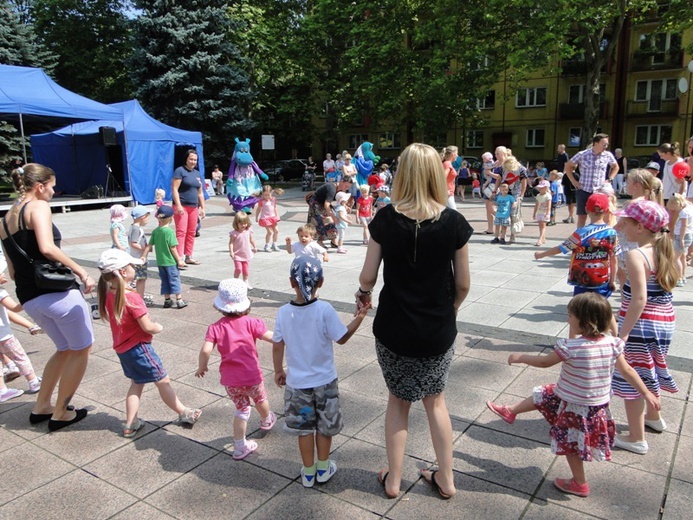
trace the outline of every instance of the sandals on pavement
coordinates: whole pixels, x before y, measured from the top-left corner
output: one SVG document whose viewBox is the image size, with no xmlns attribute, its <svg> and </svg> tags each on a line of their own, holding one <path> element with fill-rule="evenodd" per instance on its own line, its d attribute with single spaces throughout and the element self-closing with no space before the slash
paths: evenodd
<svg viewBox="0 0 693 520">
<path fill-rule="evenodd" d="M 239 450 L 234 450 L 232 455 L 233 459 L 238 460 L 242 460 L 248 456 L 258 448 L 257 442 L 250 440 L 246 440 L 243 449 Z"/>
<path fill-rule="evenodd" d="M 144 427 L 144 422 L 138 418 L 136 422 L 130 425 L 126 424 L 123 425 L 123 437 L 128 438 L 132 438 L 136 436 L 138 431 Z"/>
<path fill-rule="evenodd" d="M 202 411 L 200 409 L 196 409 L 186 408 L 183 413 L 179 415 L 179 419 L 181 423 L 191 424 L 191 425 L 196 423 L 201 415 Z"/>
<path fill-rule="evenodd" d="M 436 477 L 435 477 L 439 470 L 421 470 L 421 476 L 428 482 L 429 482 L 438 493 L 441 499 L 446 500 L 451 499 L 453 495 L 443 492 L 439 486 L 436 481 Z M 430 476 L 430 480 L 427 476 L 426 472 L 429 472 Z"/>
<path fill-rule="evenodd" d="M 189 257 L 185 259 L 185 263 L 189 265 L 200 265 L 200 262 L 190 257 Z"/>
<path fill-rule="evenodd" d="M 386 488 L 387 478 L 390 472 L 386 469 L 382 469 L 378 474 L 378 480 L 383 487 L 383 491 L 385 495 L 388 499 L 395 499 L 399 497 L 399 493 L 393 494 L 388 493 Z"/>
<path fill-rule="evenodd" d="M 268 431 L 266 430 L 271 430 L 272 428 L 275 424 L 277 420 L 276 414 L 274 412 L 270 411 L 268 416 L 265 420 L 261 419 L 260 424 L 260 428 L 263 430 Z"/>
</svg>

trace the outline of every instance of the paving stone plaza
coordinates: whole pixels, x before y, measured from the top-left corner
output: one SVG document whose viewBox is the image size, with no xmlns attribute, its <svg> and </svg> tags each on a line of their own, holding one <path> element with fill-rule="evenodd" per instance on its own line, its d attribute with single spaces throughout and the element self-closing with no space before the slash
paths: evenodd
<svg viewBox="0 0 693 520">
<path fill-rule="evenodd" d="M 30 426 L 28 416 L 36 396 L 26 395 L 0 405 L 0 518 L 13 519 L 216 519 L 377 519 L 470 518 L 507 519 L 682 519 L 690 516 L 689 496 L 693 496 L 693 410 L 688 410 L 693 368 L 693 285 L 675 289 L 676 331 L 668 362 L 682 391 L 662 397 L 662 414 L 670 428 L 659 435 L 648 430 L 649 453 L 643 456 L 614 449 L 612 462 L 585 464 L 591 493 L 587 499 L 566 495 L 554 489 L 553 478 L 570 475 L 565 458 L 551 455 L 547 423 L 539 413 L 525 414 L 510 426 L 485 408 L 488 399 L 506 403 L 528 396 L 534 386 L 555 382 L 560 366 L 544 370 L 506 363 L 509 353 L 550 351 L 556 338 L 567 334 L 566 306 L 572 292 L 565 282 L 569 257 L 534 260 L 537 225 L 529 222 L 515 245 L 493 245 L 485 234 L 485 212 L 481 200 L 457 204 L 476 231 L 470 242 L 471 292 L 458 313 L 458 337 L 446 395 L 453 423 L 456 497 L 443 502 L 418 473 L 436 464 L 422 404 L 412 406 L 401 497 L 386 500 L 376 472 L 386 465 L 384 426 L 387 392 L 376 358 L 370 315 L 346 346 L 334 346 L 345 426 L 332 445 L 338 472 L 328 483 L 304 490 L 300 482 L 300 458 L 295 438 L 282 430 L 282 418 L 270 432 L 260 430 L 258 413 L 252 412 L 247 431 L 260 447 L 242 462 L 231 459 L 233 407 L 218 379 L 219 355 L 215 352 L 208 377 L 194 378 L 206 328 L 221 315 L 211 307 L 219 280 L 233 276 L 227 246 L 232 217 L 224 197 L 209 199 L 201 236 L 196 240 L 195 257 L 202 263 L 183 272 L 185 309 L 163 309 L 156 276 L 149 279 L 146 290 L 156 296 L 150 316 L 165 327 L 153 340 L 183 404 L 203 408 L 201 420 L 191 428 L 184 427 L 161 401 L 153 384 L 146 387 L 139 413 L 146 425 L 133 440 L 121 437 L 128 384 L 112 346 L 110 331 L 105 322 L 95 322 L 96 339 L 86 375 L 72 403 L 89 409 L 89 417 L 70 428 L 49 434 L 46 425 Z M 258 252 L 250 266 L 252 315 L 263 318 L 272 330 L 277 309 L 292 298 L 288 278 L 292 256 L 284 251 L 284 236 L 295 238 L 295 228 L 305 221 L 307 208 L 301 188 L 289 188 L 280 199 L 280 252 Z M 108 208 L 53 215 L 63 235 L 63 248 L 97 278 L 96 259 L 110 245 Z M 338 310 L 344 322 L 349 321 L 366 248 L 361 243 L 361 228 L 353 226 L 347 231 L 346 256 L 331 252 L 320 296 Z M 15 331 L 39 374 L 55 348 L 47 337 Z M 283 391 L 273 383 L 271 345 L 257 343 L 272 410 L 283 411 Z M 549 227 L 546 247 L 553 247 L 573 231 L 573 224 Z M 622 400 L 615 398 L 611 403 L 619 432 L 627 428 Z M 264 230 L 255 227 L 256 243 L 264 243 Z M 528 221 L 533 201 L 526 199 L 524 213 Z M 9 386 L 25 389 L 26 383 L 20 378 Z M 620 302 L 617 294 L 610 299 L 616 309 Z M 566 217 L 566 209 L 558 209 L 558 220 Z"/>
</svg>

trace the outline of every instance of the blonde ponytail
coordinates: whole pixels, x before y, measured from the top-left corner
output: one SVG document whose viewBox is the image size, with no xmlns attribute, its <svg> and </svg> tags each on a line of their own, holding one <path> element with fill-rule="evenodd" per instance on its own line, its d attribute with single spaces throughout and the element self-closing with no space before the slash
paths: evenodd
<svg viewBox="0 0 693 520">
<path fill-rule="evenodd" d="M 653 250 L 655 261 L 655 269 L 656 271 L 655 278 L 658 284 L 666 291 L 671 292 L 674 288 L 679 278 L 679 272 L 675 262 L 673 243 L 667 233 L 661 232 L 655 233 Z"/>
</svg>

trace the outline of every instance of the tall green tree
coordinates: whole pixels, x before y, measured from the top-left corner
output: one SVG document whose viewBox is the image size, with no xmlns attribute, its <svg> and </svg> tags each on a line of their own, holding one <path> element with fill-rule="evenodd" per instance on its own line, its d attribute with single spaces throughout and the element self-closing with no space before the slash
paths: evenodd
<svg viewBox="0 0 693 520">
<path fill-rule="evenodd" d="M 55 58 L 37 39 L 32 26 L 25 24 L 22 20 L 14 2 L 3 0 L 0 6 L 0 63 L 7 65 L 29 66 L 43 68 L 50 73 L 55 63 Z M 6 166 L 13 159 L 21 157 L 24 144 L 15 123 L 8 121 L 0 121 L 0 174 L 6 173 Z"/>
<path fill-rule="evenodd" d="M 137 97 L 154 116 L 171 125 L 204 132 L 205 158 L 210 162 L 226 162 L 231 155 L 233 137 L 245 134 L 254 127 L 247 114 L 249 95 L 246 59 L 229 39 L 229 34 L 239 29 L 239 24 L 229 16 L 228 3 L 220 0 L 139 0 L 135 5 L 142 10 L 135 27 L 135 51 L 131 64 L 131 77 L 137 88 Z"/>
<path fill-rule="evenodd" d="M 124 61 L 132 54 L 130 35 L 131 22 L 126 15 L 125 10 L 129 3 L 124 0 L 33 0 L 30 7 L 30 17 L 37 33 L 41 35 L 42 41 L 59 59 L 53 75 L 59 84 L 82 95 L 107 103 L 131 99 L 133 90 Z"/>
</svg>

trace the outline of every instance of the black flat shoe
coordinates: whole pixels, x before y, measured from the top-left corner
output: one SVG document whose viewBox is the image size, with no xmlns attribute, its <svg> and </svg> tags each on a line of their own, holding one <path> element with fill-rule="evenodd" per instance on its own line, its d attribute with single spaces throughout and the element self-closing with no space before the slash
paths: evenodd
<svg viewBox="0 0 693 520">
<path fill-rule="evenodd" d="M 77 413 L 74 419 L 66 421 L 54 420 L 50 419 L 48 424 L 48 428 L 50 432 L 56 431 L 80 421 L 86 417 L 88 413 L 86 409 L 79 409 L 74 411 Z"/>
<path fill-rule="evenodd" d="M 38 424 L 45 421 L 50 420 L 52 416 L 52 413 L 42 414 L 38 414 L 30 413 L 30 424 Z M 71 411 L 75 409 L 73 405 L 68 405 L 67 410 Z"/>
</svg>

